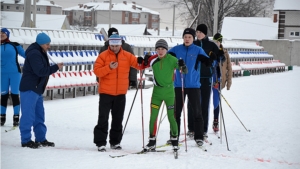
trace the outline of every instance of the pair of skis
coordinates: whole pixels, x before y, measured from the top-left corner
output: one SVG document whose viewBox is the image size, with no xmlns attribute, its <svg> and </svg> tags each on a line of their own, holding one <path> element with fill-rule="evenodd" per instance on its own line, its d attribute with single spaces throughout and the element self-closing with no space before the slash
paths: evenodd
<svg viewBox="0 0 300 169">
<path fill-rule="evenodd" d="M 131 153 L 120 155 L 108 155 L 112 158 L 117 158 L 126 156 L 132 154 L 145 154 L 151 152 L 164 152 L 167 150 L 156 150 L 148 151 L 144 149 L 144 150 L 137 152 Z"/>
</svg>

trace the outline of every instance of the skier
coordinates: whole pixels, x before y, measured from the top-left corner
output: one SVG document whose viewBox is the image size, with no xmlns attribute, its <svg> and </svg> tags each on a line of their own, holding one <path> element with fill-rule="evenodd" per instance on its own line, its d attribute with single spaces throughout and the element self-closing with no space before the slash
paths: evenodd
<svg viewBox="0 0 300 169">
<path fill-rule="evenodd" d="M 6 119 L 6 114 L 7 104 L 9 96 L 9 89 L 10 87 L 11 96 L 13 104 L 14 115 L 13 116 L 13 126 L 18 126 L 19 124 L 20 105 L 19 92 L 19 88 L 21 76 L 21 70 L 18 61 L 18 54 L 23 57 L 25 58 L 25 52 L 21 45 L 15 42 L 11 42 L 9 39 L 10 33 L 8 29 L 2 27 L 1 32 L 1 116 L 1 126 L 5 125 Z"/>
<path fill-rule="evenodd" d="M 212 65 L 208 65 L 208 66 L 203 63 L 201 65 L 201 73 L 200 77 L 201 88 L 200 86 L 201 92 L 201 97 L 200 95 L 202 109 L 204 138 L 206 140 L 208 136 L 207 136 L 209 116 L 208 117 L 210 99 L 212 84 Z M 206 54 L 211 56 L 212 54 L 217 55 L 219 50 L 217 45 L 212 41 L 210 41 L 207 35 L 207 27 L 205 24 L 201 24 L 197 26 L 196 30 L 197 40 L 194 41 L 194 44 L 201 47 L 205 52 Z M 188 136 L 192 138 L 193 138 L 194 134 L 193 113 L 194 110 L 190 104 L 191 100 L 189 100 L 188 105 L 188 131 L 189 129 Z"/>
<path fill-rule="evenodd" d="M 184 63 L 183 59 L 178 59 L 170 54 L 167 54 L 168 48 L 168 43 L 163 39 L 161 39 L 156 42 L 155 47 L 157 54 L 152 56 L 146 55 L 144 59 L 142 57 L 138 57 L 138 62 L 142 69 L 146 68 L 151 66 L 152 68 L 154 79 L 154 86 L 152 94 L 151 103 L 151 113 L 149 127 L 149 143 L 145 146 L 145 151 L 150 151 L 155 150 L 156 147 L 157 117 L 159 113 L 159 110 L 163 101 L 165 102 L 167 109 L 167 113 L 171 131 L 171 139 L 174 151 L 178 150 L 178 128 L 174 113 L 174 106 L 175 96 L 173 80 L 174 74 L 174 70 L 178 69 L 182 71 L 182 73 L 186 74 L 188 70 Z"/>
<path fill-rule="evenodd" d="M 195 135 L 194 139 L 197 145 L 201 147 L 203 144 L 203 120 L 201 108 L 200 97 L 201 94 L 200 87 L 201 86 L 200 81 L 201 63 L 205 63 L 205 65 L 211 65 L 214 58 L 216 58 L 214 53 L 211 53 L 211 58 L 209 58 L 203 49 L 193 44 L 195 37 L 195 30 L 191 28 L 186 28 L 183 33 L 183 44 L 176 46 L 169 50 L 170 54 L 177 57 L 178 59 L 182 58 L 188 69 L 188 73 L 182 77 L 181 73 L 178 69 L 176 72 L 174 84 L 175 90 L 175 107 L 176 119 L 178 127 L 178 133 L 180 133 L 181 114 L 184 104 L 184 99 L 187 94 L 189 101 L 190 99 L 191 107 L 193 110 L 192 114 L 194 122 L 194 127 Z M 185 88 L 183 93 L 182 88 Z M 181 86 L 183 82 L 184 86 Z M 169 141 L 166 143 L 170 143 L 170 139 Z"/>
<path fill-rule="evenodd" d="M 219 55 L 224 55 L 226 60 L 225 62 L 219 63 L 222 65 L 216 65 L 215 64 L 216 68 L 213 75 L 213 95 L 214 115 L 213 123 L 212 127 L 214 132 L 218 132 L 219 130 L 219 106 L 220 96 L 219 94 L 220 88 L 222 89 L 226 86 L 229 91 L 232 83 L 232 68 L 230 58 L 228 53 L 226 49 L 225 51 L 222 45 L 222 41 L 223 37 L 220 33 L 216 33 L 213 38 L 213 39 L 218 46 L 219 48 Z M 221 81 L 221 88 L 220 86 L 220 80 Z M 215 79 L 219 78 L 218 79 L 218 80 Z M 217 73 L 217 78 L 216 76 Z"/>
</svg>

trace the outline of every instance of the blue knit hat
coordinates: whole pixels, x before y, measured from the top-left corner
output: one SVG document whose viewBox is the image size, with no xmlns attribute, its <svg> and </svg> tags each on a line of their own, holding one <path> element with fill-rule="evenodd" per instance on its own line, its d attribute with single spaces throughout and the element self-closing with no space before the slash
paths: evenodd
<svg viewBox="0 0 300 169">
<path fill-rule="evenodd" d="M 10 33 L 8 29 L 4 28 L 3 29 L 2 27 L 1 32 L 5 33 L 8 39 L 9 39 Z"/>
<path fill-rule="evenodd" d="M 117 34 L 114 34 L 110 36 L 109 39 L 109 45 L 122 45 L 122 41 L 121 37 Z"/>
<path fill-rule="evenodd" d="M 43 32 L 41 33 L 39 33 L 36 38 L 36 42 L 40 45 L 47 44 L 51 42 L 51 40 L 49 36 Z"/>
</svg>

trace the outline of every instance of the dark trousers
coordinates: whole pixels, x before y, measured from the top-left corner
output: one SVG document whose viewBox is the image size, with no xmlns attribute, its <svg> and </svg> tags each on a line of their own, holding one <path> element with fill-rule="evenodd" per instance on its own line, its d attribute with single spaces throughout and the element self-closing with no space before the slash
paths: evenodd
<svg viewBox="0 0 300 169">
<path fill-rule="evenodd" d="M 193 118 L 193 122 L 194 126 L 193 126 L 195 134 L 194 137 L 195 140 L 199 139 L 203 140 L 203 122 L 201 106 L 200 99 L 200 95 L 201 93 L 199 88 L 184 88 L 184 101 L 185 99 L 186 94 L 187 95 L 190 102 L 190 105 L 193 110 L 194 110 L 192 113 Z M 176 119 L 178 127 L 178 133 L 180 133 L 181 114 L 184 102 L 182 98 L 182 88 L 175 88 L 175 111 Z"/>
<path fill-rule="evenodd" d="M 112 118 L 109 138 L 109 143 L 113 145 L 118 144 L 121 142 L 122 136 L 122 124 L 124 113 L 126 101 L 126 99 L 125 95 L 119 95 L 115 96 L 104 94 L 100 94 L 99 97 L 99 111 L 98 122 L 94 129 L 94 143 L 98 146 L 106 145 L 107 141 L 106 141 L 108 133 L 108 127 L 109 113 L 111 110 L 111 114 Z"/>
<path fill-rule="evenodd" d="M 209 112 L 209 108 L 211 91 L 211 78 L 201 78 L 200 80 L 201 84 L 201 88 L 200 86 L 201 92 L 201 106 L 203 121 L 203 131 L 206 132 L 208 131 Z M 188 130 L 190 131 L 194 131 L 194 126 L 193 111 L 194 111 L 190 103 L 190 98 L 188 101 Z"/>
</svg>

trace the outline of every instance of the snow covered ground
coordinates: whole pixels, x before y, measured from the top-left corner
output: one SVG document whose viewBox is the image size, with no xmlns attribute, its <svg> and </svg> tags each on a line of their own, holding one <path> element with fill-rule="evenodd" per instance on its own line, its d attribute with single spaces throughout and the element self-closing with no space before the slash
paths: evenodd
<svg viewBox="0 0 300 169">
<path fill-rule="evenodd" d="M 229 148 L 231 152 L 227 150 L 224 131 L 222 137 L 222 143 L 212 132 L 211 126 L 213 113 L 210 111 L 209 139 L 214 145 L 206 145 L 209 152 L 204 152 L 195 146 L 194 141 L 187 141 L 187 153 L 183 144 L 179 152 L 179 158 L 175 160 L 170 147 L 161 148 L 169 151 L 162 153 L 151 153 L 139 155 L 132 154 L 119 158 L 112 158 L 108 155 L 117 155 L 140 151 L 143 147 L 141 103 L 139 91 L 122 141 L 123 150 L 114 151 L 107 148 L 107 152 L 98 152 L 96 147 L 93 143 L 93 129 L 98 119 L 98 95 L 90 95 L 83 97 L 50 100 L 45 101 L 46 117 L 46 124 L 48 128 L 47 139 L 55 142 L 56 147 L 42 148 L 38 149 L 22 148 L 20 142 L 20 133 L 18 129 L 8 132 L 4 131 L 12 127 L 12 107 L 8 106 L 7 123 L 1 129 L 1 169 L 8 169 L 66 169 L 70 168 L 77 169 L 107 169 L 111 168 L 140 169 L 168 168 L 172 169 L 197 168 L 242 168 L 247 169 L 276 168 L 281 169 L 300 168 L 300 146 L 299 142 L 300 136 L 300 92 L 299 88 L 300 80 L 300 67 L 294 67 L 294 70 L 282 73 L 274 73 L 235 78 L 230 91 L 223 90 L 222 93 L 243 123 L 252 132 L 247 132 L 226 103 L 222 101 Z M 149 107 L 152 88 L 143 90 L 143 105 L 145 144 L 147 144 L 149 115 Z M 158 137 L 158 145 L 164 144 L 169 137 L 169 122 L 165 118 L 160 127 Z M 127 104 L 123 124 L 125 124 L 135 91 L 129 90 L 127 96 Z"/>
</svg>

